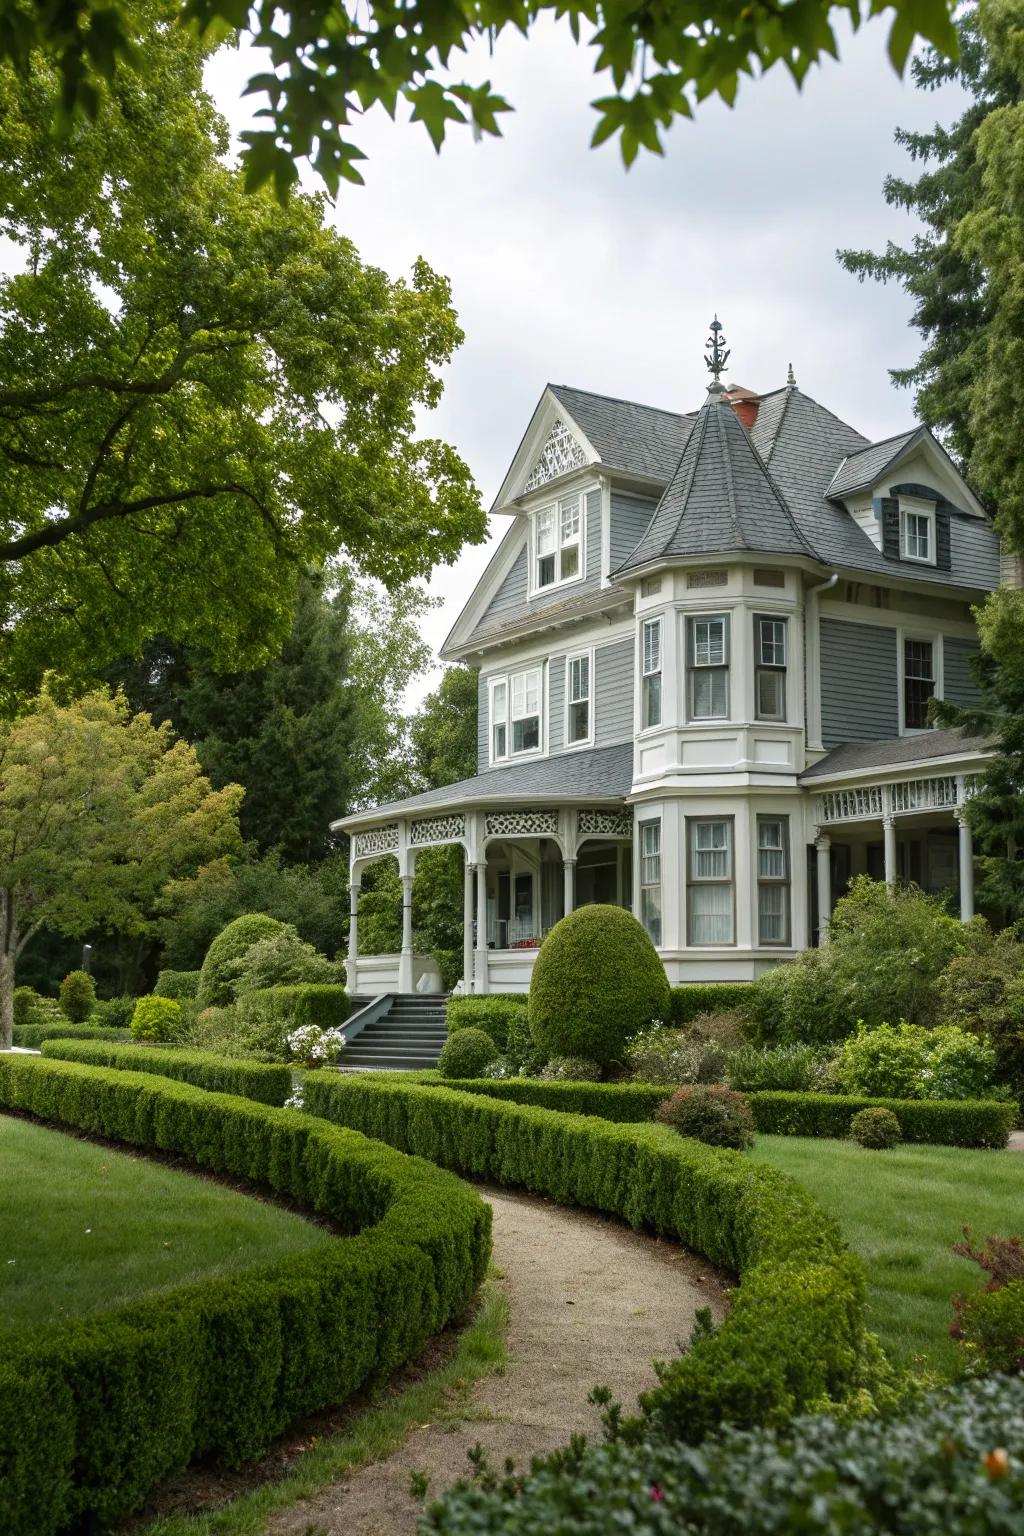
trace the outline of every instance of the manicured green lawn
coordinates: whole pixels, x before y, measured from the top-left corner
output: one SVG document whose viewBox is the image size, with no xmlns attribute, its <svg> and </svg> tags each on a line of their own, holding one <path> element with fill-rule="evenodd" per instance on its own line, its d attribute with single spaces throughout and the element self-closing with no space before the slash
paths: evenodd
<svg viewBox="0 0 1024 1536">
<path fill-rule="evenodd" d="M 24 1121 L 0 1115 L 0 1333 L 117 1307 L 137 1298 L 336 1241 L 329 1233 L 288 1212 L 212 1182 Z"/>
<path fill-rule="evenodd" d="M 794 1176 L 812 1191 L 838 1220 L 850 1244 L 867 1263 L 869 1324 L 879 1335 L 891 1359 L 907 1366 L 920 1356 L 929 1368 L 953 1377 L 959 1369 L 959 1349 L 948 1336 L 953 1294 L 980 1288 L 985 1279 L 977 1265 L 953 1255 L 951 1249 L 967 1223 L 975 1243 L 990 1234 L 1005 1235 L 1024 1233 L 1024 1153 L 967 1150 L 932 1146 L 908 1146 L 884 1152 L 868 1151 L 848 1142 L 759 1135 L 751 1155 Z"/>
</svg>

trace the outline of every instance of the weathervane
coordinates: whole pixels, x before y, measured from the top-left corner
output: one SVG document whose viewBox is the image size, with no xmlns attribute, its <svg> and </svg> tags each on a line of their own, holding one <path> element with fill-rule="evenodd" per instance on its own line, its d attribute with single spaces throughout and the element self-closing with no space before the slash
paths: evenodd
<svg viewBox="0 0 1024 1536">
<path fill-rule="evenodd" d="M 725 368 L 731 352 L 723 346 L 724 340 L 723 328 L 716 314 L 710 326 L 710 333 L 706 343 L 711 350 L 704 358 L 707 367 L 713 376 L 713 382 L 708 388 L 717 392 L 722 390 L 721 375 Z"/>
</svg>

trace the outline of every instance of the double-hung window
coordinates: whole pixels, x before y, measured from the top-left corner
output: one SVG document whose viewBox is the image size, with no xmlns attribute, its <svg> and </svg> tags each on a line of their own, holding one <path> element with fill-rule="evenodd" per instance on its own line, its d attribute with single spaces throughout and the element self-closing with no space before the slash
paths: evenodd
<svg viewBox="0 0 1024 1536">
<path fill-rule="evenodd" d="M 575 579 L 580 576 L 582 564 L 582 497 L 577 495 L 561 500 L 558 504 L 539 510 L 536 519 L 536 571 L 535 584 L 538 589 Z"/>
<path fill-rule="evenodd" d="M 642 657 L 642 680 L 641 725 L 643 729 L 658 726 L 662 721 L 662 644 L 663 622 L 661 616 L 643 622 L 641 635 Z"/>
<path fill-rule="evenodd" d="M 787 621 L 783 618 L 756 616 L 754 621 L 755 631 L 755 718 L 766 721 L 785 721 L 786 715 Z"/>
<path fill-rule="evenodd" d="M 904 654 L 903 659 L 904 727 L 909 730 L 926 729 L 928 725 L 928 702 L 936 692 L 935 667 L 935 648 L 932 640 L 904 639 Z"/>
<path fill-rule="evenodd" d="M 571 745 L 589 742 L 591 738 L 591 659 L 589 653 L 569 658 L 567 664 L 567 744 Z"/>
<path fill-rule="evenodd" d="M 535 668 L 511 675 L 511 749 L 513 755 L 539 750 L 541 742 L 540 718 L 541 702 L 541 668 Z"/>
<path fill-rule="evenodd" d="M 934 513 L 929 511 L 919 511 L 901 507 L 900 511 L 901 533 L 901 552 L 904 559 L 931 564 L 935 564 L 935 540 Z"/>
<path fill-rule="evenodd" d="M 729 622 L 727 614 L 702 617 L 691 617 L 688 621 L 687 665 L 689 684 L 689 719 L 694 720 L 724 719 L 729 715 Z"/>
<path fill-rule="evenodd" d="M 508 755 L 508 683 L 503 679 L 491 685 L 491 761 L 503 761 Z"/>
<path fill-rule="evenodd" d="M 694 946 L 725 945 L 734 943 L 733 824 L 731 819 L 688 819 L 688 878 L 687 895 L 689 943 Z"/>
<path fill-rule="evenodd" d="M 758 940 L 761 945 L 786 945 L 789 941 L 790 909 L 790 875 L 788 818 L 759 816 L 757 820 L 757 868 Z"/>
<path fill-rule="evenodd" d="M 640 914 L 642 923 L 652 941 L 656 946 L 661 944 L 662 931 L 661 878 L 661 823 L 657 819 L 639 823 L 640 843 Z"/>
</svg>

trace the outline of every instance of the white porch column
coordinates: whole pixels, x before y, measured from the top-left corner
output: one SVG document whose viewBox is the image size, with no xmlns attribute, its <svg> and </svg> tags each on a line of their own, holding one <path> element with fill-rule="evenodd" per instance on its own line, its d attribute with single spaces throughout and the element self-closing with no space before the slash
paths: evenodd
<svg viewBox="0 0 1024 1536">
<path fill-rule="evenodd" d="M 488 992 L 487 907 L 486 861 L 475 864 L 477 887 L 477 930 L 476 973 L 474 987 L 476 993 L 484 994 Z"/>
<path fill-rule="evenodd" d="M 358 941 L 358 904 L 361 888 L 361 874 L 353 869 L 350 873 L 350 927 L 348 945 L 347 981 L 350 993 L 357 991 Z"/>
<path fill-rule="evenodd" d="M 831 838 L 826 835 L 820 835 L 815 839 L 816 859 L 818 922 L 819 945 L 823 947 L 829 942 L 829 927 L 832 906 L 831 897 L 831 869 L 830 860 Z"/>
<path fill-rule="evenodd" d="M 474 911 L 473 894 L 473 867 L 467 850 L 464 865 L 464 903 L 463 912 L 464 932 L 463 955 L 463 983 L 464 993 L 471 993 L 473 984 L 473 915 Z"/>
<path fill-rule="evenodd" d="M 959 888 L 961 921 L 968 922 L 975 914 L 974 896 L 973 837 L 965 807 L 961 805 L 956 812 L 958 828 L 959 854 Z"/>
<path fill-rule="evenodd" d="M 575 901 L 575 878 L 576 860 L 565 858 L 563 862 L 564 888 L 564 916 L 574 911 Z"/>
<path fill-rule="evenodd" d="M 897 876 L 897 863 L 895 817 L 888 811 L 883 818 L 884 848 L 884 869 L 885 883 L 891 888 L 895 884 Z"/>
<path fill-rule="evenodd" d="M 398 988 L 400 993 L 411 993 L 413 989 L 413 943 L 412 914 L 413 874 L 404 872 L 401 877 L 402 889 L 402 945 L 399 966 Z"/>
</svg>

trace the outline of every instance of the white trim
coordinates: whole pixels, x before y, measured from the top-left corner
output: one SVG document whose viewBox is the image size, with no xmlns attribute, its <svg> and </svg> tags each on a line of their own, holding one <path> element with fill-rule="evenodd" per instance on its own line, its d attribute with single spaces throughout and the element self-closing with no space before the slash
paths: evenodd
<svg viewBox="0 0 1024 1536">
<path fill-rule="evenodd" d="M 600 487 L 583 485 L 580 489 L 556 494 L 553 499 L 549 493 L 529 514 L 527 600 L 531 602 L 554 592 L 586 581 L 588 501 L 589 495 Z M 541 586 L 537 581 L 539 556 L 537 546 L 537 525 L 540 515 L 550 512 L 553 516 L 555 540 L 554 550 L 546 558 L 553 557 L 559 570 L 563 548 L 578 548 L 577 572 L 569 577 L 559 577 Z M 563 507 L 574 501 L 578 502 L 578 540 L 571 540 L 563 545 L 562 534 Z"/>
<path fill-rule="evenodd" d="M 905 644 L 906 640 L 926 642 L 932 644 L 933 696 L 941 700 L 944 696 L 944 650 L 942 633 L 922 627 L 898 626 L 897 631 L 897 671 L 899 736 L 926 735 L 933 727 L 907 727 L 905 717 Z"/>
<path fill-rule="evenodd" d="M 958 766 L 962 769 L 968 765 L 981 768 L 997 754 L 994 748 L 989 751 L 977 751 L 918 759 L 908 762 L 882 763 L 863 768 L 841 770 L 800 780 L 799 790 L 816 794 L 818 786 L 842 787 L 845 783 L 858 784 L 864 781 L 879 782 L 881 775 L 885 783 L 898 782 L 894 775 L 943 777 Z M 912 736 L 928 737 L 930 732 L 911 732 Z"/>
<path fill-rule="evenodd" d="M 603 474 L 599 477 L 601 496 L 600 523 L 600 564 L 601 586 L 606 587 L 610 585 L 611 486 L 609 476 Z"/>
<path fill-rule="evenodd" d="M 595 648 L 592 646 L 565 653 L 565 661 L 563 713 L 563 752 L 569 752 L 594 748 L 596 704 L 596 689 Z M 588 708 L 588 734 L 586 738 L 576 741 L 569 741 L 569 725 L 571 702 L 580 702 L 570 700 L 570 684 L 572 663 L 585 658 L 588 663 L 588 693 L 586 701 Z"/>
<path fill-rule="evenodd" d="M 900 496 L 898 500 L 899 510 L 899 530 L 900 558 L 909 563 L 933 567 L 937 565 L 936 522 L 936 508 L 934 503 L 925 501 L 919 498 Z M 928 554 L 923 556 L 909 552 L 907 541 L 907 527 L 909 517 L 924 519 L 927 525 L 927 536 Z"/>
<path fill-rule="evenodd" d="M 488 687 L 488 766 L 494 767 L 547 756 L 547 718 L 549 713 L 548 680 L 549 668 L 542 659 L 511 670 L 490 674 L 486 680 Z M 538 746 L 516 751 L 513 746 L 513 727 L 516 719 L 513 714 L 514 680 L 527 678 L 532 672 L 538 675 L 537 690 Z M 493 702 L 494 690 L 504 684 L 506 691 L 506 751 L 503 757 L 495 757 L 493 748 L 495 724 Z M 519 720 L 530 719 L 533 715 L 520 715 Z M 526 686 L 524 681 L 523 690 L 525 696 Z"/>
</svg>

